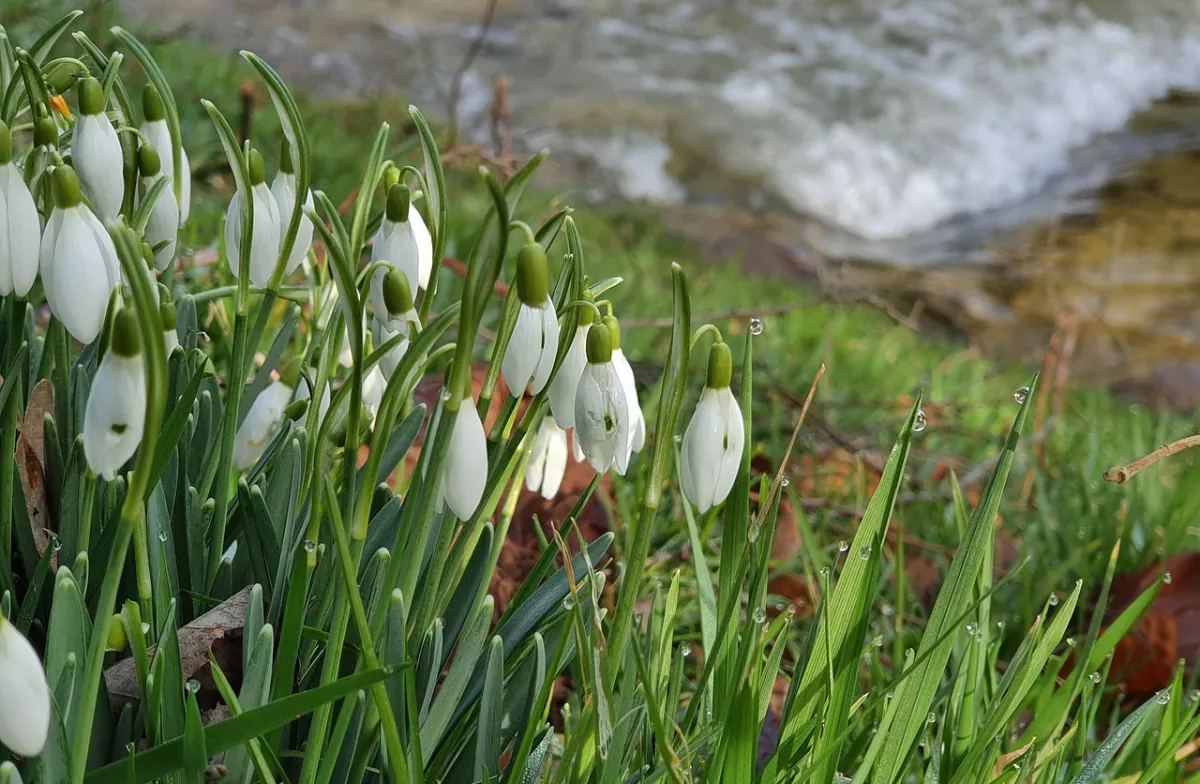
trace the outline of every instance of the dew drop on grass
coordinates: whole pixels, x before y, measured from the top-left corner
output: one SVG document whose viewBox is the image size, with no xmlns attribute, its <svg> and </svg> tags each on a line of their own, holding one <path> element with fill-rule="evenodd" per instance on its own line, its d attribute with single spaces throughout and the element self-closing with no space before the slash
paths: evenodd
<svg viewBox="0 0 1200 784">
<path fill-rule="evenodd" d="M 450 400 L 451 396 L 451 392 L 448 387 L 443 387 L 439 392 L 439 396 L 440 400 L 444 402 Z"/>
<path fill-rule="evenodd" d="M 1090 679 L 1093 684 L 1099 684 L 1101 679 L 1100 673 L 1094 672 L 1090 675 Z"/>
<path fill-rule="evenodd" d="M 1170 690 L 1163 690 L 1158 693 L 1155 698 L 1157 704 L 1161 705 L 1165 705 L 1169 702 L 1170 698 Z"/>
<path fill-rule="evenodd" d="M 778 602 L 774 605 L 776 612 L 782 612 L 785 608 L 783 603 L 782 602 Z"/>
<path fill-rule="evenodd" d="M 168 539 L 168 535 L 166 531 L 159 531 L 158 537 L 159 541 L 165 543 Z"/>
<path fill-rule="evenodd" d="M 1200 702 L 1200 690 L 1193 690 L 1189 695 L 1188 700 L 1192 703 Z"/>
<path fill-rule="evenodd" d="M 998 631 L 1003 632 L 1005 628 L 1005 621 L 999 620 L 996 624 Z"/>
<path fill-rule="evenodd" d="M 681 444 L 683 439 L 682 435 L 677 433 L 673 437 L 673 441 L 677 444 Z"/>
<path fill-rule="evenodd" d="M 306 552 L 311 553 L 315 552 L 317 548 L 317 542 L 313 540 L 309 539 L 304 542 L 304 548 Z"/>
<path fill-rule="evenodd" d="M 680 655 L 685 658 L 691 655 L 692 649 L 691 644 L 687 642 L 683 642 L 680 647 Z"/>
<path fill-rule="evenodd" d="M 752 317 L 749 322 L 749 330 L 752 335 L 761 335 L 764 329 L 763 319 L 756 317 Z"/>
<path fill-rule="evenodd" d="M 1067 648 L 1074 648 L 1076 645 L 1076 640 L 1073 638 L 1067 638 L 1066 642 Z"/>
<path fill-rule="evenodd" d="M 967 634 L 973 636 L 976 632 L 976 628 L 977 630 L 976 624 L 972 623 L 968 623 L 965 628 Z"/>
<path fill-rule="evenodd" d="M 932 724 L 936 722 L 936 716 L 934 712 L 928 712 L 926 719 L 927 723 Z"/>
<path fill-rule="evenodd" d="M 766 612 L 764 607 L 760 606 L 753 611 L 752 620 L 757 624 L 763 624 L 766 620 Z"/>
<path fill-rule="evenodd" d="M 200 681 L 193 679 L 187 681 L 187 688 L 191 693 L 196 694 L 200 692 L 201 686 Z"/>
<path fill-rule="evenodd" d="M 872 641 L 875 648 L 882 648 L 883 644 L 883 639 L 882 635 L 876 635 Z"/>
<path fill-rule="evenodd" d="M 782 478 L 782 487 L 786 487 L 790 486 L 790 478 L 786 476 Z"/>
<path fill-rule="evenodd" d="M 1019 404 L 1023 405 L 1027 400 L 1031 390 L 1027 387 L 1022 387 L 1014 392 L 1014 400 Z"/>
<path fill-rule="evenodd" d="M 1165 572 L 1162 577 L 1162 584 L 1171 584 L 1172 580 L 1172 576 L 1170 572 Z"/>
<path fill-rule="evenodd" d="M 923 411 L 918 409 L 913 426 L 913 432 L 923 432 L 927 427 L 928 423 L 927 418 Z"/>
<path fill-rule="evenodd" d="M 53 551 L 56 552 L 60 551 L 62 547 L 62 542 L 57 536 L 51 535 L 51 546 Z"/>
<path fill-rule="evenodd" d="M 872 550 L 871 546 L 863 546 L 860 550 L 860 556 L 861 560 L 866 561 L 870 559 Z"/>
<path fill-rule="evenodd" d="M 1049 606 L 1053 607 L 1057 606 L 1059 601 L 1057 594 L 1051 594 L 1049 601 Z"/>
<path fill-rule="evenodd" d="M 838 553 L 845 553 L 849 548 L 849 544 L 844 539 L 838 543 Z"/>
<path fill-rule="evenodd" d="M 575 599 L 569 595 L 563 599 L 562 605 L 564 609 L 569 611 L 575 608 Z"/>
</svg>

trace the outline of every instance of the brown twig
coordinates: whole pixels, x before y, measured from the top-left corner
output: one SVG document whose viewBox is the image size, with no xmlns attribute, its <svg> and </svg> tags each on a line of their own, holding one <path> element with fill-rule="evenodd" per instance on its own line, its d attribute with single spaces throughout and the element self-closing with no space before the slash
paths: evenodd
<svg viewBox="0 0 1200 784">
<path fill-rule="evenodd" d="M 1163 446 L 1138 460 L 1123 466 L 1118 466 L 1108 469 L 1104 474 L 1104 479 L 1109 482 L 1120 484 L 1127 482 L 1139 473 L 1165 459 L 1190 448 L 1200 447 L 1200 435 L 1193 435 Z"/>
<path fill-rule="evenodd" d="M 820 381 L 825 373 L 825 366 L 822 362 L 817 371 L 796 423 L 786 450 L 778 468 L 765 504 L 760 504 L 759 513 L 754 524 L 756 528 L 762 524 L 767 511 L 772 508 L 779 492 L 782 487 L 788 461 L 791 455 Z"/>
<path fill-rule="evenodd" d="M 497 4 L 497 0 L 488 0 L 479 32 L 468 48 L 452 80 L 447 101 L 447 111 L 448 123 L 452 143 L 457 140 L 459 129 L 458 106 L 463 78 L 481 51 L 494 19 Z"/>
</svg>

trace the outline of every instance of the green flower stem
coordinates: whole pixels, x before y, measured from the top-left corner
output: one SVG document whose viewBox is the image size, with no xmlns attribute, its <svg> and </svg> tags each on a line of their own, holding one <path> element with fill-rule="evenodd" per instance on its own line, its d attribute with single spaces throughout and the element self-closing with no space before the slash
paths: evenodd
<svg viewBox="0 0 1200 784">
<path fill-rule="evenodd" d="M 684 273 L 678 264 L 672 264 L 674 302 L 673 327 L 657 412 L 654 444 L 651 456 L 650 468 L 636 522 L 631 531 L 632 541 L 627 549 L 625 558 L 626 570 L 621 582 L 617 605 L 609 635 L 608 650 L 624 651 L 629 639 L 634 607 L 637 599 L 649 549 L 651 535 L 672 456 L 674 434 L 686 387 L 689 356 L 690 305 Z M 605 682 L 612 684 L 623 656 L 613 656 L 608 659 Z"/>
<path fill-rule="evenodd" d="M 690 349 L 693 351 L 698 343 L 705 334 L 711 332 L 714 336 L 715 343 L 722 343 L 723 339 L 720 330 L 714 325 L 710 323 L 703 325 L 696 330 L 693 335 L 691 340 Z"/>
<path fill-rule="evenodd" d="M 26 303 L 14 294 L 8 297 L 7 318 L 7 337 L 4 358 L 6 371 L 15 378 L 4 380 L 16 384 L 0 416 L 0 447 L 5 455 L 14 455 L 16 442 L 16 419 L 24 398 L 20 376 L 22 370 L 13 363 L 22 343 Z M 13 577 L 11 572 L 12 556 L 11 550 L 13 517 L 15 460 L 0 460 L 0 564 L 4 587 L 13 589 Z"/>
<path fill-rule="evenodd" d="M 248 315 L 239 310 L 235 315 L 233 330 L 234 339 L 228 387 L 221 425 L 218 462 L 213 497 L 215 504 L 210 526 L 209 543 L 205 583 L 205 589 L 211 588 L 215 581 L 225 547 L 225 536 L 228 508 L 231 499 L 232 489 L 231 477 L 233 453 L 239 412 L 244 385 L 244 366 L 247 349 Z"/>
<path fill-rule="evenodd" d="M 344 592 L 349 599 L 350 608 L 360 639 L 360 647 L 367 669 L 378 669 L 380 665 L 375 650 L 375 645 L 357 583 L 356 570 L 359 559 L 351 551 L 356 550 L 361 554 L 363 542 L 348 544 L 343 521 L 337 517 L 336 509 L 333 509 L 334 516 L 330 527 L 333 531 Z M 388 763 L 394 778 L 399 784 L 408 784 L 408 770 L 396 720 L 392 710 L 384 682 L 380 681 L 372 685 L 371 692 L 381 722 L 388 759 Z M 326 482 L 332 482 L 327 475 Z"/>
<path fill-rule="evenodd" d="M 95 712 L 103 670 L 105 648 L 130 541 L 139 529 L 144 542 L 146 526 L 144 500 L 164 413 L 167 382 L 165 349 L 162 341 L 158 310 L 154 303 L 153 282 L 142 258 L 137 239 L 129 229 L 113 230 L 113 237 L 123 269 L 131 287 L 142 345 L 146 377 L 146 409 L 142 440 L 133 471 L 129 476 L 128 487 L 108 565 L 105 571 L 85 665 L 86 669 L 78 715 L 91 717 Z M 71 747 L 71 784 L 83 784 L 92 729 L 90 721 L 79 721 Z"/>
<path fill-rule="evenodd" d="M 510 231 L 515 230 L 519 230 L 524 234 L 527 244 L 533 244 L 537 242 L 536 235 L 534 231 L 528 224 L 523 221 L 517 220 L 510 221 Z"/>
<path fill-rule="evenodd" d="M 277 292 L 279 298 L 305 305 L 311 301 L 309 287 L 305 285 L 286 285 L 280 287 Z M 237 294 L 238 287 L 235 285 L 217 287 L 196 293 L 192 296 L 197 305 Z"/>
<path fill-rule="evenodd" d="M 81 506 L 79 516 L 79 522 L 77 538 L 75 548 L 76 553 L 86 552 L 90 545 L 90 539 L 93 516 L 94 503 L 97 485 L 97 476 L 91 469 L 85 466 L 81 492 Z"/>
<path fill-rule="evenodd" d="M 420 307 L 419 318 L 423 324 L 428 318 L 435 298 L 446 241 L 449 213 L 444 174 L 436 141 L 426 120 L 416 106 L 409 106 L 409 113 L 419 133 L 425 165 L 424 188 L 430 215 L 430 227 L 433 244 L 433 255 L 429 284 Z"/>
<path fill-rule="evenodd" d="M 517 292 L 517 287 L 513 286 L 508 290 L 492 354 L 489 360 L 488 368 L 476 406 L 481 419 L 486 419 L 486 415 L 491 405 L 496 383 L 499 377 L 503 358 L 509 344 L 519 314 L 521 302 Z"/>
</svg>

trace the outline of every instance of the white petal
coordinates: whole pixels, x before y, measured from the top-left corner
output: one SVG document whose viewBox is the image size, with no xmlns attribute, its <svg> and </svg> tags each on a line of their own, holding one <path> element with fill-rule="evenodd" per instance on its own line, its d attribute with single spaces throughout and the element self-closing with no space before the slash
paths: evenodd
<svg viewBox="0 0 1200 784">
<path fill-rule="evenodd" d="M 104 265 L 108 273 L 110 288 L 109 293 L 123 282 L 123 273 L 112 238 L 108 231 L 98 218 L 89 210 L 81 205 L 80 210 L 83 215 L 91 233 L 104 261 Z M 156 302 L 158 294 L 157 287 L 152 287 Z"/>
<path fill-rule="evenodd" d="M 124 194 L 123 157 L 116 131 L 104 114 L 81 115 L 73 131 L 71 151 L 73 163 L 84 192 L 101 219 L 107 222 L 119 216 Z"/>
<path fill-rule="evenodd" d="M 379 266 L 372 273 L 369 289 L 370 302 L 376 319 L 386 321 L 391 317 L 386 306 L 383 289 L 383 283 L 389 273 L 391 266 L 389 262 L 382 262 L 387 266 Z"/>
<path fill-rule="evenodd" d="M 236 280 L 240 277 L 240 271 L 241 215 L 240 203 L 241 197 L 241 191 L 235 191 L 226 209 L 224 229 L 225 238 L 225 249 L 228 263 L 232 277 Z"/>
<path fill-rule="evenodd" d="M 275 200 L 264 182 L 253 187 L 254 209 L 251 255 L 251 268 L 250 273 L 251 283 L 258 289 L 266 288 L 274 271 L 279 251 L 279 214 Z"/>
<path fill-rule="evenodd" d="M 621 447 L 628 438 L 627 410 L 622 388 L 611 363 L 595 364 L 589 363 L 582 375 L 578 386 L 575 410 L 575 429 L 579 445 L 591 466 L 599 473 L 603 473 L 613 466 Z"/>
<path fill-rule="evenodd" d="M 170 328 L 163 331 L 165 353 L 169 358 L 174 350 L 180 346 L 177 332 L 175 328 Z"/>
<path fill-rule="evenodd" d="M 433 254 L 432 236 L 419 211 L 411 202 L 407 220 L 411 227 L 418 254 L 418 276 L 420 288 L 427 290 L 432 270 Z M 417 289 L 413 288 L 414 294 Z"/>
<path fill-rule="evenodd" d="M 368 413 L 373 424 L 378 414 L 387 385 L 387 380 L 377 364 L 363 381 L 362 396 L 362 402 Z"/>
<path fill-rule="evenodd" d="M 371 261 L 375 262 L 386 261 L 392 264 L 395 268 L 404 273 L 414 296 L 420 288 L 419 263 L 419 252 L 411 221 L 399 224 L 393 223 L 385 218 L 373 243 Z"/>
<path fill-rule="evenodd" d="M 621 348 L 617 348 L 612 351 L 612 363 L 621 383 L 624 393 L 628 410 L 629 437 L 625 447 L 626 451 L 625 462 L 628 463 L 630 452 L 640 452 L 644 445 L 645 435 L 645 426 L 643 414 L 637 398 L 637 390 L 633 371 Z"/>
<path fill-rule="evenodd" d="M 543 482 L 549 436 L 546 422 L 553 419 L 552 416 L 546 416 L 543 421 L 537 433 L 526 469 L 525 479 L 526 489 L 532 492 L 539 492 Z"/>
<path fill-rule="evenodd" d="M 145 416 L 146 396 L 143 361 L 140 355 L 126 359 L 110 351 L 103 358 L 91 385 L 85 411 L 83 432 L 85 455 L 89 466 L 96 473 L 108 479 L 114 478 L 119 470 L 135 453 L 141 441 Z"/>
<path fill-rule="evenodd" d="M 173 150 L 170 138 L 169 129 L 165 120 L 142 123 L 140 130 L 159 155 L 162 166 L 161 171 L 173 184 L 174 176 Z M 180 211 L 179 220 L 180 225 L 186 222 L 190 213 L 191 176 L 190 163 L 185 148 L 181 148 L 181 189 L 178 205 Z M 172 184 L 172 194 L 174 189 Z"/>
<path fill-rule="evenodd" d="M 715 390 L 705 387 L 684 436 L 681 448 L 681 458 L 687 467 L 689 481 L 684 481 L 684 493 L 699 512 L 703 513 L 715 504 L 716 486 L 720 473 L 724 427 L 720 417 L 720 404 Z"/>
<path fill-rule="evenodd" d="M 274 381 L 263 390 L 255 400 L 237 432 L 234 447 L 234 465 L 237 470 L 244 470 L 254 464 L 261 456 L 283 419 L 284 412 L 292 397 L 293 390 L 281 381 Z"/>
<path fill-rule="evenodd" d="M 329 408 L 331 400 L 330 386 L 326 384 L 323 390 L 318 412 L 318 422 L 323 420 Z M 310 400 L 309 384 L 302 380 L 298 382 L 294 395 L 294 401 Z"/>
<path fill-rule="evenodd" d="M 271 192 L 276 201 L 279 219 L 279 239 L 280 249 L 290 223 L 296 197 L 296 175 L 280 171 L 271 185 Z M 285 268 L 285 274 L 290 275 L 298 268 L 311 247 L 314 228 L 305 210 L 313 208 L 313 199 L 310 191 L 306 196 L 304 207 L 302 211 L 294 243 Z"/>
<path fill-rule="evenodd" d="M 181 224 L 187 221 L 190 214 L 191 192 L 191 173 L 190 162 L 185 149 L 181 147 L 181 173 L 182 177 L 181 186 L 180 207 L 181 214 L 180 219 Z"/>
<path fill-rule="evenodd" d="M 505 382 L 508 386 L 512 396 L 519 398 L 523 396 L 540 359 L 542 338 L 541 319 L 538 309 L 521 303 L 510 341 L 502 359 L 501 367 Z"/>
<path fill-rule="evenodd" d="M 563 363 L 550 385 L 549 400 L 551 411 L 560 427 L 567 429 L 575 428 L 575 406 L 578 385 L 587 362 L 586 353 L 586 337 L 590 325 L 577 328 Z"/>
<path fill-rule="evenodd" d="M 552 417 L 547 416 L 545 421 L 549 422 L 552 428 L 549 435 L 545 455 L 544 475 L 541 484 L 541 495 L 548 500 L 554 498 L 558 493 L 566 470 L 568 449 L 566 432 L 558 428 Z"/>
<path fill-rule="evenodd" d="M 6 295 L 13 292 L 22 297 L 26 296 L 32 287 L 37 275 L 39 265 L 40 223 L 36 207 L 31 194 L 16 166 L 12 162 L 0 168 L 0 201 L 4 202 L 4 210 L 0 214 L 0 251 L 0 265 L 3 269 L 1 282 L 7 287 L 1 293 Z"/>
<path fill-rule="evenodd" d="M 42 665 L 33 647 L 10 622 L 0 616 L 0 743 L 22 757 L 29 758 L 39 756 L 46 742 L 51 716 L 51 700 Z"/>
<path fill-rule="evenodd" d="M 47 287 L 46 294 L 52 311 L 75 339 L 84 344 L 91 343 L 100 332 L 112 287 L 104 258 L 81 207 L 63 210 L 62 224 L 53 247 L 51 285 Z"/>
<path fill-rule="evenodd" d="M 143 236 L 152 248 L 157 246 L 165 240 L 168 244 L 155 253 L 155 268 L 160 271 L 164 271 L 174 258 L 179 225 L 179 209 L 169 182 L 168 187 L 161 193 L 150 213 Z M 143 191 L 148 191 L 157 179 L 157 178 L 144 178 L 142 182 Z"/>
<path fill-rule="evenodd" d="M 571 431 L 571 455 L 575 462 L 580 463 L 584 462 L 586 458 L 580 446 L 578 435 L 573 431 Z"/>
<path fill-rule="evenodd" d="M 532 374 L 530 390 L 535 395 L 541 392 L 546 386 L 550 377 L 556 357 L 559 338 L 559 326 L 556 313 L 552 302 L 548 299 L 541 307 L 535 309 L 540 320 L 538 331 L 541 345 L 538 363 Z"/>
<path fill-rule="evenodd" d="M 55 283 L 53 264 L 54 252 L 62 227 L 64 212 L 58 209 L 54 209 L 45 227 L 39 247 L 39 271 L 43 280 L 43 285 L 49 299 L 49 292 L 53 291 Z"/>
<path fill-rule="evenodd" d="M 723 503 L 731 490 L 741 466 L 744 447 L 744 424 L 739 404 L 730 389 L 727 387 L 717 391 L 723 435 L 722 453 L 719 465 L 718 476 L 714 489 L 713 505 Z"/>
<path fill-rule="evenodd" d="M 404 339 L 382 356 L 379 363 L 379 367 L 386 378 L 390 380 L 392 375 L 400 364 L 410 344 L 409 340 Z M 375 319 L 373 327 L 373 334 L 376 348 L 380 348 L 386 343 L 401 333 L 391 331 L 388 327 Z"/>
<path fill-rule="evenodd" d="M 458 519 L 466 521 L 472 517 L 480 504 L 487 479 L 488 467 L 486 437 L 482 422 L 469 396 L 464 401 L 456 416 L 447 455 L 442 488 L 445 503 Z"/>
</svg>

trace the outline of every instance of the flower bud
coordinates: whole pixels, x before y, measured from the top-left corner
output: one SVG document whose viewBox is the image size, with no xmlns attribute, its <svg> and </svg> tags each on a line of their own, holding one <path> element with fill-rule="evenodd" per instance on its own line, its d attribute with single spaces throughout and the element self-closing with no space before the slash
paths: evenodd
<svg viewBox="0 0 1200 784">
<path fill-rule="evenodd" d="M 613 349 L 611 335 L 608 329 L 594 327 L 589 332 L 587 338 L 587 361 L 592 364 L 610 363 Z"/>
<path fill-rule="evenodd" d="M 712 389 L 723 389 L 729 387 L 732 375 L 732 356 L 728 345 L 723 342 L 717 342 L 712 345 L 709 352 L 707 378 L 706 386 Z"/>
<path fill-rule="evenodd" d="M 51 698 L 43 667 L 32 644 L 0 613 L 0 744 L 23 757 L 30 758 L 38 756 L 45 745 L 49 730 L 51 715 Z"/>
<path fill-rule="evenodd" d="M 148 178 L 153 177 L 159 174 L 161 170 L 161 159 L 154 147 L 148 144 L 142 144 L 138 151 L 138 166 L 140 174 L 143 178 Z"/>
<path fill-rule="evenodd" d="M 250 182 L 251 186 L 265 183 L 265 164 L 261 155 L 256 149 L 251 148 L 248 158 L 248 165 Z"/>
<path fill-rule="evenodd" d="M 93 77 L 87 77 L 81 81 L 78 93 L 78 100 L 81 114 L 86 116 L 103 114 L 105 106 L 105 98 L 102 86 L 98 80 Z"/>
<path fill-rule="evenodd" d="M 111 337 L 110 350 L 119 356 L 127 358 L 137 356 L 141 350 L 137 320 L 132 308 L 126 307 L 118 311 L 114 318 Z"/>
<path fill-rule="evenodd" d="M 52 178 L 52 186 L 55 204 L 60 209 L 67 209 L 80 205 L 82 201 L 81 187 L 78 176 L 72 167 L 64 165 L 55 168 Z"/>
<path fill-rule="evenodd" d="M 57 147 L 59 138 L 59 133 L 58 128 L 53 119 L 47 116 L 43 116 L 34 122 L 34 141 L 35 147 L 50 146 Z"/>
<path fill-rule="evenodd" d="M 128 642 L 126 626 L 122 614 L 113 614 L 109 627 L 106 643 L 106 652 L 123 652 L 127 646 Z"/>
<path fill-rule="evenodd" d="M 309 406 L 309 398 L 292 401 L 284 410 L 284 416 L 293 422 L 297 422 L 304 417 Z"/>
<path fill-rule="evenodd" d="M 161 121 L 165 120 L 165 108 L 161 97 L 156 87 L 151 83 L 146 86 L 142 95 L 142 105 L 144 120 L 150 122 Z"/>
<path fill-rule="evenodd" d="M 611 348 L 614 352 L 621 349 L 621 333 L 619 323 L 615 316 L 610 314 L 601 320 L 609 333 Z"/>
<path fill-rule="evenodd" d="M 408 220 L 411 195 L 407 186 L 398 182 L 387 191 L 386 218 L 394 223 L 402 223 Z"/>
<path fill-rule="evenodd" d="M 401 272 L 393 268 L 386 275 L 383 280 L 383 295 L 385 306 L 389 316 L 393 314 L 404 314 L 413 308 L 413 302 L 406 276 Z"/>
</svg>

